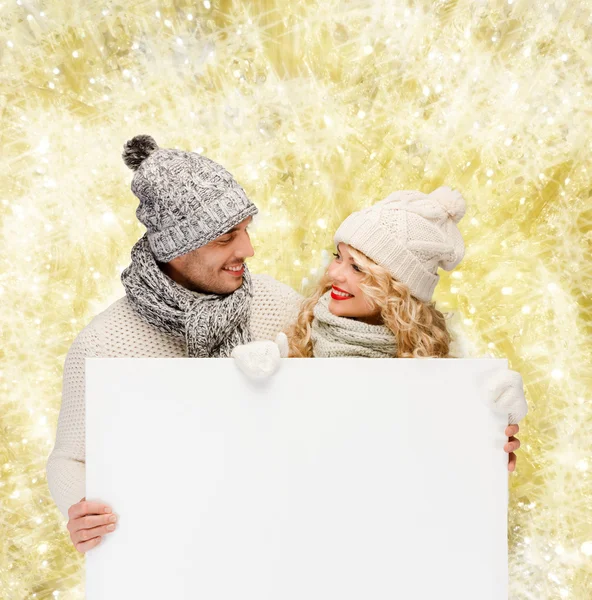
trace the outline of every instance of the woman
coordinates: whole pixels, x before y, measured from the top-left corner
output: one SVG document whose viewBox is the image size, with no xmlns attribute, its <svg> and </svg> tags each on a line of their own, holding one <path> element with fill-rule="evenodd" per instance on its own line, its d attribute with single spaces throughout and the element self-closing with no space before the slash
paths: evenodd
<svg viewBox="0 0 592 600">
<path fill-rule="evenodd" d="M 267 375 L 278 365 L 280 356 L 301 357 L 335 357 L 452 358 L 460 354 L 451 351 L 454 340 L 446 324 L 447 319 L 435 306 L 431 296 L 439 280 L 438 267 L 451 271 L 464 257 L 464 243 L 457 225 L 467 209 L 461 194 L 446 187 L 441 187 L 429 194 L 413 191 L 398 191 L 370 207 L 353 213 L 339 226 L 334 238 L 337 251 L 334 259 L 311 296 L 304 301 L 295 324 L 287 331 L 287 340 L 281 334 L 275 342 L 255 342 L 236 348 L 233 353 L 241 368 L 254 377 Z M 512 435 L 518 431 L 517 423 L 528 413 L 519 373 L 505 370 L 490 378 L 488 389 L 490 399 L 495 408 L 508 413 L 510 426 L 506 431 L 510 438 L 504 449 L 510 453 L 509 470 L 514 470 L 515 458 L 513 452 L 521 443 Z"/>
<path fill-rule="evenodd" d="M 302 357 L 319 356 L 450 357 L 451 336 L 447 329 L 445 318 L 432 301 L 432 295 L 439 278 L 437 272 L 438 266 L 450 271 L 460 262 L 464 254 L 464 244 L 457 224 L 465 213 L 465 202 L 460 194 L 444 186 L 427 195 L 420 192 L 396 192 L 371 207 L 352 214 L 338 228 L 334 239 L 337 250 L 333 261 L 312 296 L 304 302 L 296 323 L 289 332 L 290 355 Z"/>
</svg>

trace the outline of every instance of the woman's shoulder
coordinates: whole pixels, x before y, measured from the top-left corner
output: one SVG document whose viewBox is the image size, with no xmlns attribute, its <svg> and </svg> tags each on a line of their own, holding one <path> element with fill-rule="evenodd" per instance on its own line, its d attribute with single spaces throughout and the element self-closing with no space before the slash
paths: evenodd
<svg viewBox="0 0 592 600">
<path fill-rule="evenodd" d="M 446 322 L 447 329 L 451 336 L 451 341 L 449 353 L 451 357 L 462 358 L 477 358 L 479 354 L 477 342 L 472 337 L 469 327 L 465 322 L 465 317 L 459 310 L 448 314 Z"/>
</svg>

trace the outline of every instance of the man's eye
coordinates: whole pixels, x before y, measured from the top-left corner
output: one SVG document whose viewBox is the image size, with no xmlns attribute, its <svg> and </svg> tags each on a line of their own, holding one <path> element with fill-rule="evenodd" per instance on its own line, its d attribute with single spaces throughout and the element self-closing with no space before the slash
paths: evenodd
<svg viewBox="0 0 592 600">
<path fill-rule="evenodd" d="M 225 244 L 230 242 L 232 238 L 227 238 L 225 239 L 221 239 L 220 238 L 219 243 Z"/>
</svg>

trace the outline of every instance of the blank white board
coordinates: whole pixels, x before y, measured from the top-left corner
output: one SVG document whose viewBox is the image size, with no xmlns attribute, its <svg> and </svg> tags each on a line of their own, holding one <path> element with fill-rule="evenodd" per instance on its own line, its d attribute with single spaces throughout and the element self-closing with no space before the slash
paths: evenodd
<svg viewBox="0 0 592 600">
<path fill-rule="evenodd" d="M 488 372 L 507 367 L 506 359 L 285 359 L 273 377 L 261 383 L 246 379 L 231 359 L 90 358 L 86 360 L 86 498 L 108 502 L 119 517 L 118 528 L 86 555 L 86 596 L 88 600 L 170 599 L 235 600 L 507 600 L 507 550 L 508 456 L 503 450 L 507 418 L 490 410 L 482 386 Z"/>
</svg>

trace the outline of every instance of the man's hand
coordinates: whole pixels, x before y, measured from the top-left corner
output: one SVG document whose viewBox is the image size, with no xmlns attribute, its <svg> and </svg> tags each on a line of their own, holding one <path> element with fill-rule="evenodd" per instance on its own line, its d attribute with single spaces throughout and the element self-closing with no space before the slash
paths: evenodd
<svg viewBox="0 0 592 600">
<path fill-rule="evenodd" d="M 519 430 L 519 424 L 513 424 L 506 427 L 505 434 L 508 436 L 509 440 L 504 447 L 504 451 L 509 453 L 508 471 L 512 471 L 511 472 L 515 470 L 517 458 L 513 450 L 517 450 L 520 446 L 520 439 L 513 437 Z"/>
<path fill-rule="evenodd" d="M 67 526 L 73 544 L 80 553 L 84 553 L 93 548 L 99 544 L 103 536 L 115 530 L 117 517 L 111 512 L 111 508 L 105 504 L 97 502 L 87 502 L 84 497 L 80 502 L 71 506 L 68 511 L 69 520 Z"/>
</svg>

